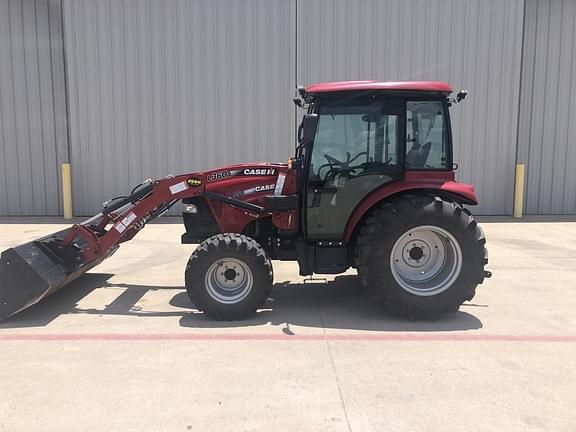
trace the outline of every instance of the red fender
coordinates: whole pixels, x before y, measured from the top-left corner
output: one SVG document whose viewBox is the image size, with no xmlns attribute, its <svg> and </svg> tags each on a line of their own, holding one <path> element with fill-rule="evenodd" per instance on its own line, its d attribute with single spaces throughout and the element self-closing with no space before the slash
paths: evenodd
<svg viewBox="0 0 576 432">
<path fill-rule="evenodd" d="M 478 199 L 475 193 L 473 185 L 456 182 L 454 172 L 411 171 L 407 171 L 403 180 L 391 183 L 376 190 L 362 200 L 353 212 L 348 221 L 345 232 L 345 240 L 349 241 L 357 225 L 372 207 L 379 202 L 391 196 L 405 191 L 414 190 L 418 191 L 427 190 L 438 191 L 453 197 L 456 201 L 471 205 L 478 205 Z"/>
</svg>

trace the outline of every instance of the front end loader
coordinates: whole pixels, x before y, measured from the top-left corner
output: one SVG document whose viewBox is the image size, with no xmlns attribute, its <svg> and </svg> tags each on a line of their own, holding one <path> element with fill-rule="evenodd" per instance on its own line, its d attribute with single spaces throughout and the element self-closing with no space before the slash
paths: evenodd
<svg viewBox="0 0 576 432">
<path fill-rule="evenodd" d="M 182 243 L 200 244 L 190 257 L 185 273 L 186 290 L 197 308 L 216 320 L 234 320 L 246 318 L 264 303 L 272 288 L 272 259 L 297 261 L 301 275 L 341 273 L 353 266 L 371 295 L 394 314 L 411 319 L 432 319 L 457 310 L 462 303 L 475 295 L 476 286 L 491 274 L 483 269 L 487 262 L 484 233 L 465 206 L 478 204 L 472 185 L 455 182 L 449 107 L 465 98 L 465 91 L 452 98 L 450 85 L 440 82 L 390 82 L 354 81 L 318 84 L 299 89 L 295 104 L 306 111 L 298 132 L 297 153 L 286 163 L 259 163 L 234 165 L 198 173 L 184 174 L 142 183 L 128 196 L 105 202 L 100 213 L 67 229 L 2 252 L 0 259 L 0 320 L 4 320 L 48 296 L 111 256 L 122 243 L 133 239 L 139 231 L 181 199 L 184 205 Z"/>
</svg>

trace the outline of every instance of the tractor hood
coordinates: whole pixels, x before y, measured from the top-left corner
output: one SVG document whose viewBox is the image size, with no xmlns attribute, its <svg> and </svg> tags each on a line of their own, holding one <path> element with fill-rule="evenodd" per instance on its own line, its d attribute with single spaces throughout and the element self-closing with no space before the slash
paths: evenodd
<svg viewBox="0 0 576 432">
<path fill-rule="evenodd" d="M 287 164 L 283 163 L 245 163 L 243 164 L 237 164 L 213 169 L 204 173 L 206 176 L 208 184 L 227 179 L 251 176 L 249 177 L 254 177 L 277 176 L 279 172 L 287 169 Z"/>
<path fill-rule="evenodd" d="M 258 212 L 251 211 L 250 204 L 262 208 L 266 207 L 267 196 L 296 195 L 296 171 L 288 168 L 288 163 L 247 163 L 222 167 L 200 173 L 205 184 L 206 197 L 198 200 L 194 198 L 182 200 L 184 204 L 193 204 L 195 210 L 189 214 L 184 211 L 184 222 L 188 231 L 183 236 L 183 242 L 187 243 L 202 240 L 218 232 L 245 232 L 247 225 L 255 221 L 258 217 Z M 284 216 L 276 214 L 272 222 L 281 229 L 296 229 L 296 212 L 287 212 Z M 239 201 L 250 205 L 238 205 Z"/>
<path fill-rule="evenodd" d="M 287 163 L 248 163 L 246 164 L 239 164 L 222 167 L 211 170 L 204 173 L 206 177 L 206 190 L 222 194 L 233 198 L 252 201 L 251 198 L 266 195 L 279 195 L 283 193 L 285 180 L 289 170 Z"/>
</svg>

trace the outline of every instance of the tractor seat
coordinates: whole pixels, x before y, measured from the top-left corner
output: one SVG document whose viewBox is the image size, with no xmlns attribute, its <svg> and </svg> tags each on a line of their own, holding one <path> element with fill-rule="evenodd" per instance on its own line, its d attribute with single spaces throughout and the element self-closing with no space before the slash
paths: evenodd
<svg viewBox="0 0 576 432">
<path fill-rule="evenodd" d="M 430 141 L 421 146 L 418 144 L 414 143 L 411 148 L 406 155 L 406 165 L 411 168 L 424 168 L 430 152 L 431 147 L 431 143 Z"/>
</svg>

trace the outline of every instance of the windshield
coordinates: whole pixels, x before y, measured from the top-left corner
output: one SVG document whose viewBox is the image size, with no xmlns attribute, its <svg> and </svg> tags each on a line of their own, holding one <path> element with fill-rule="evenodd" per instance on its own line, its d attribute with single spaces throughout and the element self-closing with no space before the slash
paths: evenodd
<svg viewBox="0 0 576 432">
<path fill-rule="evenodd" d="M 349 176 L 356 176 L 377 171 L 384 166 L 398 164 L 399 122 L 399 114 L 383 114 L 381 106 L 361 106 L 325 106 L 320 111 L 320 118 L 316 134 L 309 172 L 310 176 L 318 180 L 324 180 L 337 174 L 345 174 Z"/>
</svg>

